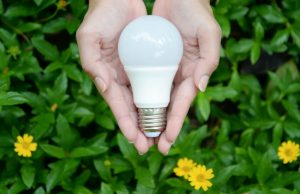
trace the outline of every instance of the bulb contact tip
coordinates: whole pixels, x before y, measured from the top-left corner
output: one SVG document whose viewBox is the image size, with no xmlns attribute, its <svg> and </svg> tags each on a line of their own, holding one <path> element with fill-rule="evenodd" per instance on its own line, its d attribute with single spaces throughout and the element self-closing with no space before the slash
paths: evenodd
<svg viewBox="0 0 300 194">
<path fill-rule="evenodd" d="M 165 130 L 167 122 L 167 108 L 139 108 L 138 111 L 138 121 L 139 127 L 144 133 L 146 137 L 158 137 L 161 133 L 164 129 Z"/>
</svg>

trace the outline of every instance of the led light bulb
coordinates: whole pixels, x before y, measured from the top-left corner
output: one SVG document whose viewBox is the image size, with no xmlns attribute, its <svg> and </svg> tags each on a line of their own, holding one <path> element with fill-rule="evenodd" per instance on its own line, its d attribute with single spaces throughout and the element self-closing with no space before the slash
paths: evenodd
<svg viewBox="0 0 300 194">
<path fill-rule="evenodd" d="M 176 27 L 169 21 L 159 16 L 142 16 L 129 23 L 122 32 L 119 41 L 118 49 L 120 59 L 128 76 L 132 89 L 135 106 L 138 108 L 138 117 L 139 127 L 147 137 L 158 137 L 165 128 L 167 121 L 167 108 L 170 101 L 170 95 L 173 81 L 183 54 L 183 42 L 180 34 Z"/>
</svg>

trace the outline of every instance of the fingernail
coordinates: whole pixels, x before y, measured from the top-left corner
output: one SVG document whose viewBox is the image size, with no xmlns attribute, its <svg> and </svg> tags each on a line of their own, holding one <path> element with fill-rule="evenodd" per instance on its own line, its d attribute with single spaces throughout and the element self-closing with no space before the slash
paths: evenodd
<svg viewBox="0 0 300 194">
<path fill-rule="evenodd" d="M 105 92 L 107 88 L 105 83 L 103 79 L 99 77 L 96 77 L 95 80 L 97 86 L 99 86 L 99 89 L 102 91 L 100 92 Z"/>
<path fill-rule="evenodd" d="M 140 156 L 144 155 L 146 153 L 138 152 Z"/>
<path fill-rule="evenodd" d="M 206 89 L 208 84 L 209 78 L 209 76 L 205 75 L 203 76 L 202 76 L 199 82 L 198 87 L 201 92 L 204 92 Z"/>
</svg>

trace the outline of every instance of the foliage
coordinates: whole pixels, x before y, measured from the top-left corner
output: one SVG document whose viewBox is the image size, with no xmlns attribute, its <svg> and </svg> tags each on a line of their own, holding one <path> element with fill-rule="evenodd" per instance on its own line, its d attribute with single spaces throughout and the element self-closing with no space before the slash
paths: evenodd
<svg viewBox="0 0 300 194">
<path fill-rule="evenodd" d="M 75 33 L 87 9 L 85 0 L 69 0 L 67 6 L 52 0 L 22 0 L 16 1 L 0 0 L 0 168 L 0 194 L 32 193 L 37 194 L 51 193 L 62 194 L 67 193 L 82 194 L 99 193 L 103 194 L 122 193 L 146 194 L 155 193 L 198 193 L 182 179 L 174 175 L 173 171 L 179 158 L 186 157 L 213 169 L 215 176 L 212 180 L 213 185 L 206 193 L 248 193 L 252 194 L 269 193 L 292 194 L 300 193 L 300 182 L 299 163 L 284 164 L 278 159 L 277 150 L 282 141 L 291 140 L 300 144 L 300 113 L 299 109 L 300 97 L 299 55 L 300 49 L 300 1 L 296 0 L 269 1 L 241 0 L 221 0 L 212 3 L 215 15 L 222 28 L 224 38 L 220 66 L 212 78 L 207 92 L 199 93 L 187 117 L 181 133 L 168 156 L 163 156 L 154 148 L 144 156 L 139 156 L 133 147 L 120 133 L 111 112 L 105 102 L 97 93 L 91 81 L 81 70 L 78 51 L 75 40 Z M 31 158 L 23 158 L 18 156 L 14 149 L 17 136 L 26 133 L 32 135 L 39 146 Z M 152 0 L 145 1 L 150 11 L 153 4 Z"/>
</svg>

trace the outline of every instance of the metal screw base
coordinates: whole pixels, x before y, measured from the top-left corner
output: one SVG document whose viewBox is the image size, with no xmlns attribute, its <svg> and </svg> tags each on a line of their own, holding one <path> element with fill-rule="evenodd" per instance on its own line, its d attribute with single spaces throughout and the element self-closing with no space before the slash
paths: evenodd
<svg viewBox="0 0 300 194">
<path fill-rule="evenodd" d="M 139 108 L 138 111 L 138 119 L 139 127 L 144 133 L 146 137 L 158 137 L 161 133 L 164 129 L 165 131 L 167 120 L 167 108 L 149 108 L 143 109 L 145 108 Z"/>
</svg>

